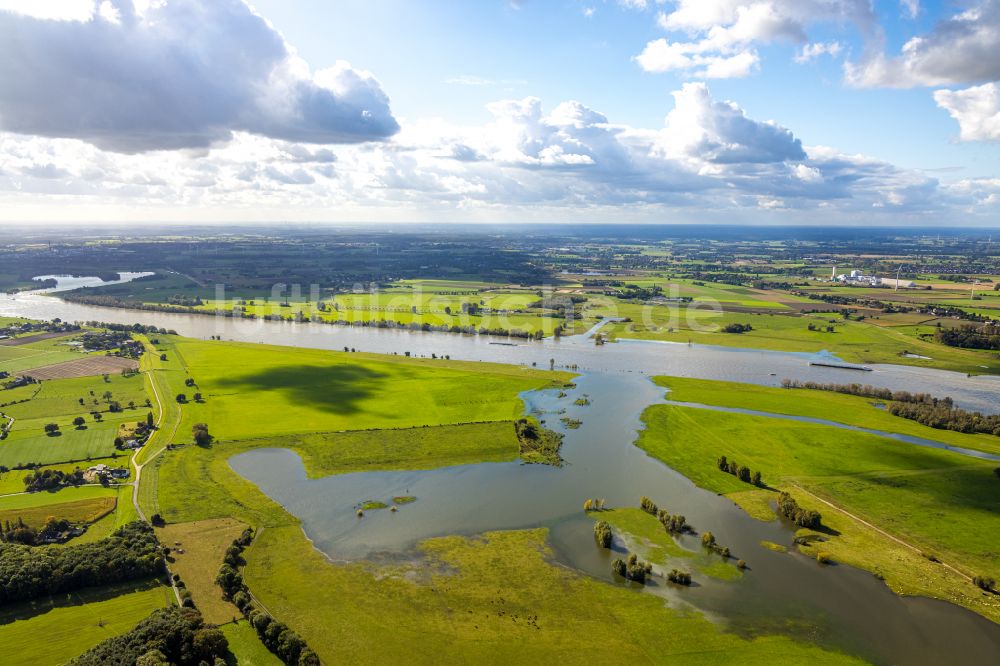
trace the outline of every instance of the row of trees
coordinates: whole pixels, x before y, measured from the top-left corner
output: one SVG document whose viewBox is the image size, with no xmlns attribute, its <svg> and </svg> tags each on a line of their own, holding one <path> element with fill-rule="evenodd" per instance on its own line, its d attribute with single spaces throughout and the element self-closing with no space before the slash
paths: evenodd
<svg viewBox="0 0 1000 666">
<path fill-rule="evenodd" d="M 222 588 L 224 597 L 229 600 L 247 617 L 263 644 L 286 664 L 293 666 L 319 666 L 320 659 L 298 634 L 260 609 L 255 608 L 253 600 L 239 570 L 245 563 L 241 554 L 253 539 L 253 531 L 248 528 L 228 547 L 215 582 Z"/>
<path fill-rule="evenodd" d="M 217 627 L 205 624 L 201 615 L 196 609 L 171 607 L 156 610 L 127 633 L 107 639 L 70 662 L 74 666 L 103 666 L 107 664 L 134 664 L 138 666 L 157 666 L 161 665 L 192 666 L 204 665 L 225 666 L 229 648 L 227 638 Z"/>
<path fill-rule="evenodd" d="M 887 388 L 874 387 L 868 384 L 863 385 L 858 383 L 844 384 L 824 383 L 786 379 L 781 380 L 781 387 L 786 388 L 793 388 L 828 391 L 889 401 L 952 406 L 954 401 L 949 397 L 937 398 L 927 393 L 913 393 L 906 391 L 893 391 Z"/>
<path fill-rule="evenodd" d="M 670 514 L 667 510 L 659 508 L 650 498 L 643 496 L 640 499 L 640 508 L 644 511 L 657 518 L 667 532 L 673 534 L 678 534 L 687 531 L 691 531 L 691 527 L 686 523 L 686 519 L 683 515 L 675 514 Z"/>
<path fill-rule="evenodd" d="M 742 481 L 758 487 L 764 487 L 760 471 L 751 471 L 749 467 L 737 464 L 734 460 L 727 460 L 727 457 L 723 455 L 717 460 L 717 465 L 720 470 L 735 476 Z"/>
<path fill-rule="evenodd" d="M 888 389 L 858 384 L 822 384 L 810 381 L 804 382 L 796 380 L 784 379 L 781 384 L 785 388 L 799 388 L 829 391 L 879 399 L 887 401 L 887 411 L 894 415 L 909 419 L 937 429 L 946 429 L 966 433 L 982 433 L 1000 436 L 1000 415 L 985 415 L 977 411 L 969 411 L 955 407 L 951 397 L 938 398 L 926 393 L 911 393 L 907 391 L 892 391 Z"/>
<path fill-rule="evenodd" d="M 110 536 L 100 541 L 57 548 L 48 547 L 36 548 L 11 544 L 0 544 L 0 604 L 24 601 L 43 596 L 68 592 L 82 588 L 107 585 L 161 575 L 164 571 L 164 560 L 152 527 L 142 522 L 133 522 L 121 527 Z"/>
<path fill-rule="evenodd" d="M 782 492 L 779 497 L 778 504 L 778 509 L 781 515 L 791 520 L 798 526 L 811 529 L 817 529 L 821 527 L 821 514 L 815 510 L 800 508 L 795 500 L 788 492 Z"/>
</svg>

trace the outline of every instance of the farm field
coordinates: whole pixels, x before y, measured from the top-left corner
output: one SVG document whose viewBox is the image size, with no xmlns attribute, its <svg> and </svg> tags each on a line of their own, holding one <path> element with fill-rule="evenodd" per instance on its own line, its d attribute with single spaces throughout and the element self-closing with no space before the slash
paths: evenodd
<svg viewBox="0 0 1000 666">
<path fill-rule="evenodd" d="M 164 607 L 173 601 L 171 589 L 154 580 L 110 587 L 98 590 L 86 590 L 70 594 L 65 600 L 45 599 L 0 608 L 0 643 L 3 647 L 3 663 L 12 666 L 36 666 L 65 663 L 106 639 L 126 632 L 155 609 Z"/>
<path fill-rule="evenodd" d="M 0 501 L 0 523 L 13 522 L 21 519 L 27 526 L 39 529 L 44 525 L 49 517 L 64 519 L 77 524 L 83 523 L 87 524 L 95 522 L 109 515 L 115 510 L 117 499 L 116 494 L 95 497 L 39 506 L 5 508 L 5 502 Z"/>
<path fill-rule="evenodd" d="M 111 373 L 119 373 L 123 370 L 135 370 L 138 366 L 138 362 L 132 359 L 122 358 L 112 356 L 88 355 L 86 357 L 33 368 L 29 370 L 19 372 L 18 374 L 28 375 L 39 381 L 47 380 L 86 377 Z"/>
<path fill-rule="evenodd" d="M 15 403 L 0 407 L 0 411 L 15 419 L 15 424 L 8 437 L 0 442 L 0 465 L 13 466 L 28 463 L 46 464 L 73 461 L 86 461 L 116 455 L 114 441 L 120 424 L 144 419 L 149 410 L 146 406 L 147 397 L 143 378 L 138 375 L 127 377 L 111 373 L 106 381 L 100 376 L 50 380 L 2 392 L 5 399 Z M 49 423 L 57 423 L 60 435 L 48 435 L 43 428 Z M 71 424 L 76 417 L 84 417 L 85 423 L 82 428 Z M 112 402 L 116 402 L 123 408 L 117 412 L 110 411 Z M 100 412 L 101 420 L 95 420 L 94 411 Z"/>
<path fill-rule="evenodd" d="M 222 598 L 221 590 L 215 582 L 219 567 L 229 546 L 242 533 L 246 526 L 232 519 L 220 519 L 186 523 L 174 523 L 155 530 L 161 543 L 171 549 L 169 565 L 172 573 L 180 575 L 193 600 L 207 622 L 220 625 L 242 616 L 237 608 Z"/>
<path fill-rule="evenodd" d="M 825 516 L 835 513 L 823 505 L 823 499 L 940 559 L 970 576 L 1000 574 L 1000 558 L 991 545 L 993 531 L 1000 529 L 1000 488 L 992 471 L 995 463 L 820 425 L 665 405 L 648 407 L 644 418 L 649 428 L 641 433 L 638 445 L 706 489 L 726 494 L 756 517 L 765 519 L 778 490 L 791 490 L 805 507 L 819 510 Z M 1000 602 L 984 596 L 966 579 L 912 553 L 879 534 L 860 534 L 861 526 L 840 516 L 844 534 L 826 539 L 822 550 L 836 549 L 842 561 L 879 572 L 895 590 L 949 599 L 995 619 L 1000 617 Z M 761 472 L 769 490 L 758 490 L 717 469 L 716 460 L 722 455 Z M 932 569 L 933 576 L 913 577 L 911 568 Z M 669 386 L 672 378 L 658 380 Z M 873 538 L 881 545 L 871 548 Z"/>
</svg>

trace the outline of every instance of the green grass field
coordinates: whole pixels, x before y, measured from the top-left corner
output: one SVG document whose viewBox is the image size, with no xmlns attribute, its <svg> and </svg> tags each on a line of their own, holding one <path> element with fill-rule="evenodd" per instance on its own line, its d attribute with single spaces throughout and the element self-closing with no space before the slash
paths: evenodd
<svg viewBox="0 0 1000 666">
<path fill-rule="evenodd" d="M 1000 487 L 993 472 L 994 463 L 827 426 L 664 405 L 649 407 L 644 416 L 648 429 L 641 433 L 638 445 L 707 490 L 727 494 L 756 517 L 768 516 L 767 502 L 775 499 L 776 491 L 759 491 L 716 468 L 716 459 L 722 455 L 760 471 L 769 487 L 787 490 L 801 489 L 801 503 L 826 515 L 835 513 L 816 498 L 821 498 L 970 574 L 1000 575 L 1000 558 L 993 536 L 1000 528 Z M 937 565 L 934 577 L 914 575 L 917 566 L 899 567 L 899 558 L 913 554 L 874 532 L 863 540 L 861 524 L 840 517 L 848 537 L 830 538 L 843 561 L 881 572 L 895 589 L 953 600 L 995 619 L 1000 617 L 1000 602 L 982 596 L 971 583 Z M 877 537 L 880 548 L 871 548 L 871 539 Z M 812 399 L 820 401 L 827 397 L 822 393 Z M 662 382 L 669 385 L 672 379 L 663 377 Z"/>
<path fill-rule="evenodd" d="M 178 393 L 200 391 L 206 398 L 202 404 L 188 403 L 178 435 L 187 442 L 192 423 L 205 422 L 217 439 L 232 440 L 309 432 L 404 427 L 515 419 L 522 409 L 517 393 L 564 379 L 566 375 L 509 366 L 485 365 L 426 359 L 415 359 L 236 343 L 218 343 L 176 338 L 164 342 L 169 356 L 176 356 L 183 364 L 167 375 L 171 393 L 165 399 L 170 400 Z M 198 384 L 196 388 L 185 388 L 181 380 L 188 375 Z"/>
<path fill-rule="evenodd" d="M 348 661 L 355 663 L 526 662 L 592 663 L 595 655 L 611 655 L 624 663 L 717 663 L 737 661 L 747 664 L 802 663 L 850 663 L 848 658 L 784 638 L 766 637 L 750 641 L 725 633 L 701 615 L 668 608 L 659 597 L 593 580 L 550 564 L 545 530 L 489 533 L 476 538 L 448 537 L 425 541 L 420 546 L 432 567 L 415 570 L 411 565 L 331 564 L 300 538 L 297 526 L 264 530 L 247 553 L 246 581 L 271 611 L 295 628 L 327 664 Z"/>
<path fill-rule="evenodd" d="M 106 639 L 124 633 L 155 610 L 171 603 L 173 595 L 170 588 L 154 581 L 145 583 L 134 583 L 96 590 L 88 590 L 70 594 L 58 599 L 52 598 L 0 608 L 0 645 L 3 652 L 2 662 L 8 666 L 42 666 L 63 664 Z"/>
<path fill-rule="evenodd" d="M 874 405 L 880 401 L 863 397 L 824 391 L 778 388 L 726 382 L 673 377 L 657 378 L 657 383 L 671 390 L 667 396 L 671 400 L 749 409 L 771 413 L 819 418 L 844 424 L 928 439 L 954 446 L 1000 454 L 1000 437 L 984 434 L 968 434 L 926 426 L 914 421 L 895 416 Z"/>
<path fill-rule="evenodd" d="M 221 629 L 227 639 L 232 657 L 228 662 L 232 666 L 282 666 L 282 661 L 270 652 L 261 642 L 252 626 L 245 619 L 235 623 L 231 622 L 222 626 Z"/>
</svg>

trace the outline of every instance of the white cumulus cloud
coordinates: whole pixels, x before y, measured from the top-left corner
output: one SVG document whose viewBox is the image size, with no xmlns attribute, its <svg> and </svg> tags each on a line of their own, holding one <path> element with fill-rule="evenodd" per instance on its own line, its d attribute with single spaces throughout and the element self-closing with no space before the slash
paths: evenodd
<svg viewBox="0 0 1000 666">
<path fill-rule="evenodd" d="M 1000 87 L 996 82 L 959 90 L 940 89 L 934 92 L 934 98 L 939 107 L 943 108 L 959 123 L 960 137 L 963 141 L 1000 141 Z"/>
<path fill-rule="evenodd" d="M 896 87 L 900 88 L 975 83 L 1000 80 L 1000 0 L 984 0 L 979 3 L 936 24 L 928 34 L 911 38 L 905 43 L 898 56 L 891 56 L 879 51 L 856 63 L 848 63 L 845 68 L 846 80 L 852 85 L 859 87 Z"/>
<path fill-rule="evenodd" d="M 387 97 L 374 77 L 343 62 L 313 73 L 271 25 L 240 0 L 170 0 L 135 4 L 130 0 L 105 0 L 83 15 L 23 11 L 25 2 L 0 12 L 0 130 L 40 136 L 77 138 L 108 150 L 130 153 L 163 149 L 202 148 L 230 139 L 236 130 L 297 142 L 320 143 L 357 142 L 384 139 L 399 130 Z"/>
<path fill-rule="evenodd" d="M 684 38 L 663 38 L 650 41 L 635 59 L 642 68 L 652 72 L 681 71 L 698 78 L 734 78 L 748 75 L 756 69 L 760 59 L 755 46 L 777 42 L 805 44 L 799 56 L 803 61 L 824 53 L 835 55 L 840 52 L 840 43 L 809 44 L 808 30 L 813 24 L 826 22 L 853 23 L 869 31 L 873 23 L 871 6 L 864 0 L 678 0 L 671 10 L 658 13 L 657 23 L 665 31 Z"/>
</svg>

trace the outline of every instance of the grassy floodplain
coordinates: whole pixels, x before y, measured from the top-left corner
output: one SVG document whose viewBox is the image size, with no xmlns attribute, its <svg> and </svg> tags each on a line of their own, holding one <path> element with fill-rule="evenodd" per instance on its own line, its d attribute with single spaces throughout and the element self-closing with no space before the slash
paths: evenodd
<svg viewBox="0 0 1000 666">
<path fill-rule="evenodd" d="M 667 398 L 678 401 L 741 408 L 773 413 L 823 419 L 854 426 L 917 437 L 959 447 L 1000 455 L 1000 438 L 986 434 L 969 434 L 943 429 L 937 429 L 894 415 L 876 406 L 880 401 L 870 398 L 819 390 L 777 388 L 728 382 L 671 377 L 660 382 L 671 389 Z"/>
<path fill-rule="evenodd" d="M 564 383 L 570 375 L 508 366 L 203 341 L 161 337 L 159 349 L 168 356 L 154 372 L 168 403 L 179 392 L 201 391 L 204 403 L 184 403 L 173 442 L 184 446 L 164 453 L 143 475 L 143 485 L 155 484 L 157 493 L 140 492 L 150 511 L 162 513 L 168 521 L 185 521 L 232 516 L 256 526 L 274 512 L 275 505 L 229 469 L 227 459 L 241 451 L 270 446 L 285 446 L 301 453 L 311 475 L 363 470 L 425 468 L 490 460 L 513 460 L 519 455 L 512 422 L 523 410 L 519 392 Z M 206 422 L 217 441 L 208 449 L 188 444 L 192 424 Z M 184 387 L 187 377 L 196 380 L 196 388 Z"/>
<path fill-rule="evenodd" d="M 846 361 L 858 363 L 889 363 L 938 368 L 973 374 L 1000 373 L 1000 360 L 995 353 L 953 348 L 917 337 L 918 330 L 911 327 L 889 326 L 884 322 L 846 320 L 832 313 L 799 315 L 794 314 L 717 311 L 690 307 L 652 309 L 645 322 L 641 317 L 633 317 L 633 322 L 615 323 L 604 329 L 611 338 L 629 338 L 738 347 L 779 351 L 808 352 L 830 351 Z M 740 334 L 724 333 L 719 329 L 729 324 L 750 324 L 754 330 Z M 904 355 L 904 353 L 928 357 L 924 359 Z M 819 330 L 809 330 L 810 323 Z"/>
<path fill-rule="evenodd" d="M 1000 484 L 993 472 L 995 463 L 828 426 L 658 404 L 647 409 L 644 418 L 648 428 L 641 433 L 638 445 L 708 490 L 726 494 L 756 518 L 775 519 L 772 507 L 779 489 L 791 492 L 802 506 L 821 511 L 826 524 L 840 535 L 816 535 L 822 541 L 805 550 L 812 553 L 822 549 L 841 561 L 881 574 L 895 591 L 947 599 L 996 620 L 1000 617 L 1000 599 L 982 594 L 963 574 L 1000 576 L 1000 557 L 993 534 L 1000 533 Z M 759 388 L 660 377 L 658 384 L 679 388 L 673 398 L 709 400 L 728 405 L 753 406 L 752 396 Z M 855 418 L 868 426 L 863 410 L 846 411 L 836 395 L 810 391 L 810 406 L 801 408 L 809 414 L 841 412 L 837 420 L 848 422 Z M 761 472 L 769 490 L 758 490 L 717 469 L 716 460 L 722 455 Z M 763 389 L 762 394 L 773 402 L 784 399 L 772 393 L 783 389 Z M 930 555 L 957 569 L 961 574 L 931 560 Z M 891 424 L 878 423 L 890 431 Z M 831 403 L 819 408 L 830 397 Z"/>
<path fill-rule="evenodd" d="M 545 530 L 494 532 L 472 538 L 446 537 L 424 541 L 419 547 L 427 561 L 424 566 L 377 567 L 367 564 L 333 565 L 301 539 L 296 526 L 264 530 L 250 550 L 245 574 L 250 587 L 269 609 L 296 629 L 326 662 L 383 663 L 390 662 L 439 663 L 442 658 L 472 663 L 528 662 L 591 663 L 595 654 L 608 654 L 627 662 L 711 664 L 735 661 L 747 664 L 800 663 L 828 664 L 853 663 L 852 659 L 779 637 L 765 637 L 750 641 L 725 633 L 701 615 L 667 608 L 660 598 L 600 582 L 550 564 Z"/>
<path fill-rule="evenodd" d="M 421 544 L 426 561 L 408 570 L 371 563 L 333 564 L 309 545 L 295 519 L 231 469 L 226 461 L 236 453 L 264 446 L 284 446 L 300 452 L 311 476 L 375 469 L 415 469 L 486 460 L 514 460 L 519 453 L 512 420 L 524 410 L 518 394 L 524 390 L 564 384 L 570 377 L 562 373 L 489 365 L 278 348 L 160 337 L 160 350 L 168 356 L 154 372 L 170 397 L 183 390 L 185 377 L 194 378 L 205 403 L 183 403 L 174 442 L 182 445 L 162 453 L 142 476 L 156 485 L 155 508 L 168 520 L 168 530 L 189 531 L 211 519 L 234 518 L 258 529 L 258 537 L 244 555 L 248 563 L 245 575 L 251 590 L 271 612 L 300 633 L 325 661 L 428 661 L 446 653 L 464 659 L 507 657 L 582 660 L 600 644 L 626 655 L 654 660 L 683 655 L 695 663 L 740 656 L 755 664 L 776 657 L 839 664 L 847 659 L 784 638 L 770 637 L 750 642 L 724 633 L 701 616 L 665 609 L 659 600 L 582 577 L 549 564 L 544 531 L 502 532 L 474 538 L 448 537 Z M 186 443 L 192 422 L 205 422 L 217 439 L 209 448 Z M 326 391 L 340 396 L 341 384 L 370 383 L 345 405 L 329 397 L 305 397 Z M 218 594 L 214 586 L 189 573 L 184 579 L 195 598 Z M 269 400 L 296 411 L 295 418 L 283 417 Z M 238 417 L 253 408 L 255 429 Z M 609 613 L 579 614 L 578 608 L 608 608 Z M 230 363 L 235 349 L 240 352 L 238 365 Z M 325 427 L 327 432 L 303 431 Z"/>
</svg>

